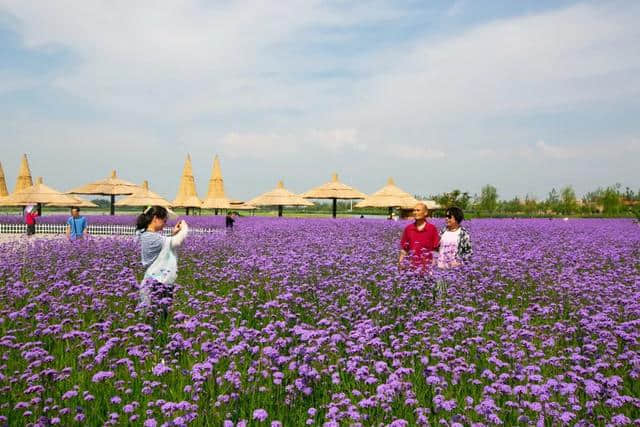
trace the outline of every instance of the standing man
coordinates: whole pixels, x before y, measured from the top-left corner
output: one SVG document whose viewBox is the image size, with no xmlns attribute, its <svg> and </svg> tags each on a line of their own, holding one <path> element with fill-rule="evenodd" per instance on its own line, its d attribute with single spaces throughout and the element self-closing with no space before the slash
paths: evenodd
<svg viewBox="0 0 640 427">
<path fill-rule="evenodd" d="M 433 261 L 433 253 L 439 245 L 440 241 L 439 234 L 435 226 L 427 221 L 428 209 L 425 203 L 420 202 L 413 208 L 414 223 L 410 224 L 405 228 L 400 242 L 401 250 L 399 260 L 399 267 L 402 268 L 405 257 L 409 256 L 412 267 L 425 273 L 430 267 Z"/>
<path fill-rule="evenodd" d="M 69 239 L 72 240 L 82 239 L 86 235 L 88 234 L 87 222 L 85 217 L 80 216 L 80 209 L 77 207 L 73 207 L 71 210 L 71 217 L 69 217 L 67 221 L 66 234 Z"/>
</svg>

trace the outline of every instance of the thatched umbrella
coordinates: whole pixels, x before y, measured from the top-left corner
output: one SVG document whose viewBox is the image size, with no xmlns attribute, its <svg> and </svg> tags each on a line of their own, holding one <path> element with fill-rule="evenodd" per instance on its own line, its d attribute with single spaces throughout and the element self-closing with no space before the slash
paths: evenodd
<svg viewBox="0 0 640 427">
<path fill-rule="evenodd" d="M 67 192 L 69 194 L 84 194 L 95 195 L 110 196 L 110 214 L 115 215 L 115 197 L 119 195 L 131 195 L 140 189 L 139 185 L 118 178 L 115 170 L 112 170 L 111 176 L 107 178 L 90 183 L 80 187 L 75 188 Z"/>
<path fill-rule="evenodd" d="M 261 195 L 247 202 L 247 204 L 255 206 L 278 206 L 278 216 L 282 217 L 283 206 L 313 206 L 313 203 L 310 202 L 284 188 L 283 181 L 279 181 L 276 188 Z"/>
<path fill-rule="evenodd" d="M 217 215 L 219 209 L 227 209 L 231 208 L 230 202 L 225 193 L 223 180 L 220 166 L 219 157 L 216 155 L 214 159 L 207 197 L 202 203 L 202 208 L 211 209 L 215 209 L 215 214 Z"/>
<path fill-rule="evenodd" d="M 15 192 L 9 196 L 2 199 L 2 204 L 6 206 L 18 206 L 37 205 L 39 215 L 41 215 L 41 208 L 42 204 L 60 206 L 74 206 L 78 204 L 79 200 L 75 197 L 63 193 L 44 185 L 42 177 L 39 177 L 36 184 Z"/>
<path fill-rule="evenodd" d="M 415 206 L 418 202 L 418 200 L 410 194 L 397 187 L 391 177 L 388 180 L 387 185 L 366 198 L 355 205 L 357 207 L 387 207 L 391 215 L 393 207 L 406 208 L 410 208 Z"/>
<path fill-rule="evenodd" d="M 171 203 L 159 195 L 149 190 L 148 181 L 145 180 L 135 193 L 115 203 L 115 206 L 133 206 L 144 207 L 156 205 L 171 208 Z"/>
<path fill-rule="evenodd" d="M 258 208 L 246 202 L 234 200 L 233 199 L 230 203 L 231 209 L 236 210 L 254 210 Z"/>
<path fill-rule="evenodd" d="M 337 209 L 337 199 L 345 200 L 362 199 L 368 197 L 364 193 L 339 181 L 337 173 L 332 174 L 332 180 L 318 187 L 316 187 L 300 195 L 304 198 L 313 199 L 329 199 L 333 200 L 333 206 L 332 213 L 334 219 L 336 217 Z"/>
<path fill-rule="evenodd" d="M 6 181 L 3 169 L 1 163 L 0 164 L 0 199 L 1 199 L 8 196 L 9 194 L 7 188 Z"/>
<path fill-rule="evenodd" d="M 55 202 L 53 203 L 47 203 L 46 206 L 49 207 L 79 207 L 77 208 L 84 207 L 82 208 L 91 207 L 97 207 L 99 206 L 91 202 L 76 196 L 68 195 L 68 196 L 73 198 L 76 202 L 72 204 Z"/>
<path fill-rule="evenodd" d="M 173 207 L 178 207 L 185 208 L 186 212 L 186 215 L 189 215 L 189 208 L 200 208 L 203 202 L 198 198 L 196 190 L 195 179 L 193 175 L 191 160 L 190 155 L 187 155 L 185 162 L 177 196 L 172 203 Z"/>
<path fill-rule="evenodd" d="M 23 154 L 19 171 L 18 175 L 14 189 L 14 193 L 21 190 L 31 187 L 33 184 L 32 178 L 26 154 Z"/>
</svg>

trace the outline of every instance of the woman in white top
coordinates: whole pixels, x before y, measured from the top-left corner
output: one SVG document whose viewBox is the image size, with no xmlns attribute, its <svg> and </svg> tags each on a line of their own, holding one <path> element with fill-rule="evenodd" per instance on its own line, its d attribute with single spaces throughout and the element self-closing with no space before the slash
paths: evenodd
<svg viewBox="0 0 640 427">
<path fill-rule="evenodd" d="M 464 218 L 462 210 L 457 207 L 451 207 L 446 210 L 445 218 L 446 226 L 441 230 L 440 237 L 439 255 L 437 262 L 438 267 L 445 269 L 459 266 L 461 264 L 470 260 L 472 253 L 471 241 L 468 231 L 460 225 Z"/>
<path fill-rule="evenodd" d="M 184 241 L 188 233 L 188 227 L 184 219 L 175 225 L 169 238 L 161 235 L 168 218 L 168 211 L 162 206 L 150 206 L 137 219 L 136 227 L 140 236 L 141 248 L 141 261 L 146 270 L 140 288 L 140 307 L 148 307 L 152 305 L 160 307 L 165 318 L 173 295 L 173 287 L 177 274 L 177 257 L 175 251 Z"/>
</svg>

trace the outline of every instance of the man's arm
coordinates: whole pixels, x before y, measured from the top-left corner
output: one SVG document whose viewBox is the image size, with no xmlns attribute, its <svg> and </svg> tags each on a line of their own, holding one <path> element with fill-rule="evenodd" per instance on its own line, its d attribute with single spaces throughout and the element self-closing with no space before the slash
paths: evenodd
<svg viewBox="0 0 640 427">
<path fill-rule="evenodd" d="M 398 261 L 398 267 L 401 268 L 405 257 L 408 255 L 408 251 L 410 244 L 407 231 L 406 228 L 403 232 L 401 239 L 400 245 L 401 249 Z"/>
<path fill-rule="evenodd" d="M 67 224 L 65 233 L 67 238 L 70 238 L 70 231 L 71 229 L 69 224 Z"/>
<path fill-rule="evenodd" d="M 402 268 L 404 259 L 407 255 L 408 253 L 403 248 L 400 252 L 398 263 L 398 267 L 401 268 Z"/>
<path fill-rule="evenodd" d="M 440 241 L 440 234 L 435 226 L 433 226 L 433 243 L 434 251 L 439 251 Z"/>
</svg>

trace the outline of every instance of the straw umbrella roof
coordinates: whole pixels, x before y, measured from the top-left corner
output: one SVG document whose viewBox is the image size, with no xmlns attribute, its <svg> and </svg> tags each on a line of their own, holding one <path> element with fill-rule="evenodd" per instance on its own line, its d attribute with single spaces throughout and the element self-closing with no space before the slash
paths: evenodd
<svg viewBox="0 0 640 427">
<path fill-rule="evenodd" d="M 242 201 L 235 201 L 235 200 L 230 202 L 231 209 L 236 210 L 253 210 L 257 209 L 257 207 Z"/>
<path fill-rule="evenodd" d="M 23 189 L 29 188 L 29 187 L 33 186 L 33 182 L 26 154 L 23 154 L 19 171 L 18 175 L 14 189 L 14 193 Z"/>
<path fill-rule="evenodd" d="M 1 203 L 6 206 L 21 206 L 39 204 L 55 204 L 58 206 L 73 206 L 78 203 L 78 199 L 72 196 L 60 192 L 44 184 L 42 177 L 39 177 L 34 185 L 15 192 L 11 195 L 1 200 Z"/>
<path fill-rule="evenodd" d="M 115 203 L 116 206 L 151 206 L 156 205 L 166 207 L 166 208 L 171 207 L 171 203 L 159 195 L 149 190 L 148 181 L 145 180 L 135 193 Z"/>
<path fill-rule="evenodd" d="M 231 207 L 230 202 L 225 193 L 224 186 L 224 182 L 222 176 L 219 158 L 216 154 L 213 164 L 211 175 L 209 182 L 208 193 L 206 198 L 202 203 L 202 208 L 215 209 L 228 209 Z"/>
<path fill-rule="evenodd" d="M 190 155 L 187 155 L 185 162 L 177 196 L 172 203 L 173 207 L 190 208 L 201 207 L 202 201 L 198 198 L 196 190 L 195 179 L 193 175 L 191 160 Z"/>
<path fill-rule="evenodd" d="M 316 199 L 363 199 L 367 197 L 364 193 L 339 181 L 337 173 L 333 173 L 332 180 L 320 186 L 314 188 L 300 195 L 305 198 Z"/>
<path fill-rule="evenodd" d="M 285 188 L 284 189 L 283 181 L 279 181 L 276 188 L 261 195 L 247 202 L 247 204 L 257 206 L 313 206 L 313 204 L 302 197 L 291 192 Z"/>
<path fill-rule="evenodd" d="M 91 202 L 76 196 L 68 195 L 70 197 L 74 199 L 75 203 L 70 204 L 66 203 L 56 203 L 58 202 L 51 203 L 47 203 L 46 206 L 51 207 L 65 207 L 69 206 L 76 207 L 97 207 L 99 206 Z"/>
<path fill-rule="evenodd" d="M 138 185 L 121 179 L 117 177 L 116 170 L 112 170 L 111 174 L 109 177 L 66 191 L 70 194 L 88 194 L 109 196 L 114 195 L 130 195 L 141 189 Z"/>
<path fill-rule="evenodd" d="M 6 181 L 3 169 L 1 163 L 0 164 L 0 199 L 5 197 L 9 195 L 7 188 Z"/>
<path fill-rule="evenodd" d="M 224 198 L 207 198 L 204 202 L 203 200 L 201 207 L 205 209 L 230 209 L 231 205 L 228 199 Z"/>
<path fill-rule="evenodd" d="M 409 208 L 415 206 L 418 202 L 418 200 L 410 194 L 396 186 L 392 178 L 389 178 L 386 186 L 382 187 L 382 188 L 355 205 L 355 207 L 394 207 Z"/>
</svg>

